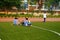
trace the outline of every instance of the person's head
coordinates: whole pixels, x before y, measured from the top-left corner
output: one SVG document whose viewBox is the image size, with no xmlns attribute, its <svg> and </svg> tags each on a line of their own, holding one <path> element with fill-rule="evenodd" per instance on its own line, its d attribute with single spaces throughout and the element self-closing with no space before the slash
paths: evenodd
<svg viewBox="0 0 60 40">
<path fill-rule="evenodd" d="M 28 20 L 27 16 L 25 19 Z"/>
<path fill-rule="evenodd" d="M 14 18 L 17 19 L 19 18 Z"/>
<path fill-rule="evenodd" d="M 46 13 L 46 11 L 43 12 Z"/>
</svg>

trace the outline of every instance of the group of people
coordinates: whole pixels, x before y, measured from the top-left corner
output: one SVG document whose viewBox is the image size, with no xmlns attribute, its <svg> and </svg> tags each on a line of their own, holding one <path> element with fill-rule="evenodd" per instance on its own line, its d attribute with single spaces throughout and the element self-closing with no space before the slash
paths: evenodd
<svg viewBox="0 0 60 40">
<path fill-rule="evenodd" d="M 18 18 L 16 18 L 13 20 L 13 24 L 16 25 L 20 25 L 20 24 L 24 26 L 31 26 L 31 24 L 30 20 L 27 19 L 29 18 L 26 18 L 21 22 L 18 21 Z"/>
<path fill-rule="evenodd" d="M 25 20 L 24 20 L 20 23 L 18 20 L 18 18 L 15 18 L 13 22 L 15 26 L 16 25 L 20 25 L 21 24 L 25 26 L 31 26 L 31 24 L 30 20 L 27 19 L 29 18 L 25 18 Z M 44 12 L 43 17 L 44 21 L 43 19 L 43 22 L 46 22 L 46 12 Z"/>
</svg>

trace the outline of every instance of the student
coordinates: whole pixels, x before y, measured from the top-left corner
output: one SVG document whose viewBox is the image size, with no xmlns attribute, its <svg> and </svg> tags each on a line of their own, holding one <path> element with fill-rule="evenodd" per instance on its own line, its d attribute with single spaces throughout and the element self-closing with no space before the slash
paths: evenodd
<svg viewBox="0 0 60 40">
<path fill-rule="evenodd" d="M 45 11 L 43 15 L 44 21 L 42 22 L 46 22 L 46 13 Z"/>
<path fill-rule="evenodd" d="M 18 25 L 18 18 L 15 18 L 13 21 L 14 26 L 15 25 Z"/>
<path fill-rule="evenodd" d="M 32 26 L 30 21 L 29 19 L 28 24 L 30 26 Z"/>
<path fill-rule="evenodd" d="M 31 22 L 27 19 L 29 18 L 25 18 L 25 19 L 22 23 L 22 25 L 26 26 L 30 26 L 31 24 Z"/>
<path fill-rule="evenodd" d="M 28 26 L 28 18 L 25 18 L 24 23 L 25 26 Z"/>
</svg>

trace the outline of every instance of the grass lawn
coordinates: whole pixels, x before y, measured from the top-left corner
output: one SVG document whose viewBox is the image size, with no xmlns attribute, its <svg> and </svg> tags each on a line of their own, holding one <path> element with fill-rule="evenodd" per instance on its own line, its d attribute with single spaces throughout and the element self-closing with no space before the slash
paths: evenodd
<svg viewBox="0 0 60 40">
<path fill-rule="evenodd" d="M 27 27 L 19 25 L 17 26 L 11 24 L 13 23 L 7 22 L 0 22 L 0 39 L 3 40 L 60 40 L 60 36 L 57 35 L 57 34 L 44 30 L 32 27 Z M 59 33 L 60 33 L 60 22 L 45 22 L 47 23 L 41 22 L 35 22 L 33 23 L 32 24 L 32 25 L 44 28 L 55 31 Z"/>
</svg>

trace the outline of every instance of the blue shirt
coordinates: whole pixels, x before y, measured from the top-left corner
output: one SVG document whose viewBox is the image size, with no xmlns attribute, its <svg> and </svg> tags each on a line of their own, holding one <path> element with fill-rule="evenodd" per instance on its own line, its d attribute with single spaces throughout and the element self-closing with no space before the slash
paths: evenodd
<svg viewBox="0 0 60 40">
<path fill-rule="evenodd" d="M 16 24 L 17 24 L 18 20 L 16 19 L 14 19 L 13 23 Z"/>
<path fill-rule="evenodd" d="M 24 20 L 24 25 L 27 26 L 28 26 L 28 22 L 29 24 L 28 20 Z"/>
</svg>

